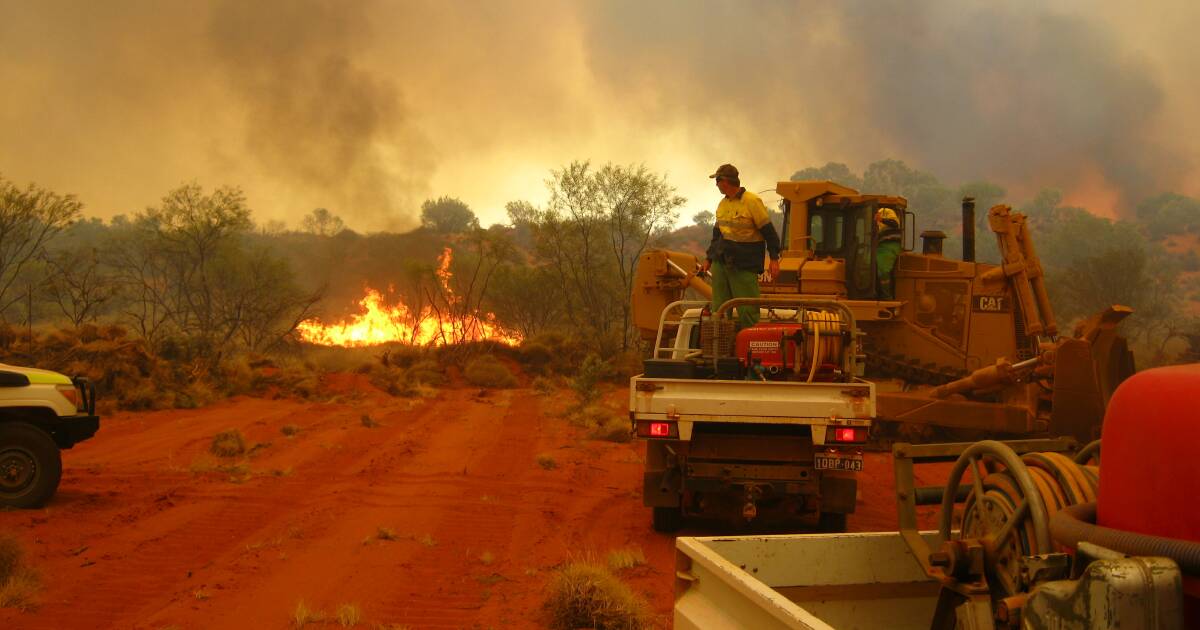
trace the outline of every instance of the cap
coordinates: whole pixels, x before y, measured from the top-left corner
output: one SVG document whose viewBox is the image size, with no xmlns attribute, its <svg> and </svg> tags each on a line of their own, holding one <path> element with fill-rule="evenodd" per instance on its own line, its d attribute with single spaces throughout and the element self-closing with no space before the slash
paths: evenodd
<svg viewBox="0 0 1200 630">
<path fill-rule="evenodd" d="M 723 164 L 716 170 L 717 171 L 708 177 L 713 178 L 722 178 L 739 179 L 739 174 L 738 169 L 731 164 Z"/>
</svg>

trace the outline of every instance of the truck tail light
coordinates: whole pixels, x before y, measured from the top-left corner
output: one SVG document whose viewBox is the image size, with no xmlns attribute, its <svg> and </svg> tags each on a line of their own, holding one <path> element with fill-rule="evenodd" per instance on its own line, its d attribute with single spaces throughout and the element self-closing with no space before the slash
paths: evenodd
<svg viewBox="0 0 1200 630">
<path fill-rule="evenodd" d="M 637 423 L 636 432 L 638 437 L 664 439 L 678 438 L 678 430 L 677 423 L 664 421 L 653 421 L 639 420 Z"/>
<path fill-rule="evenodd" d="M 866 442 L 868 430 L 864 427 L 835 427 L 833 434 L 833 442 L 840 443 L 861 443 Z"/>
</svg>

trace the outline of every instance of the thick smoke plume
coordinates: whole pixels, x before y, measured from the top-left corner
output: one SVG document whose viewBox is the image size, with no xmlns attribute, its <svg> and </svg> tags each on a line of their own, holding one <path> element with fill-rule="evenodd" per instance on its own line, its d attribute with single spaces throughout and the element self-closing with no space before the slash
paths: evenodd
<svg viewBox="0 0 1200 630">
<path fill-rule="evenodd" d="M 265 3 L 228 0 L 216 6 L 211 16 L 208 41 L 221 76 L 246 108 L 245 152 L 263 170 L 310 191 L 315 199 L 326 193 L 332 206 L 354 210 L 359 217 L 381 217 L 420 200 L 411 194 L 426 192 L 422 187 L 434 166 L 426 139 L 409 124 L 397 78 L 379 68 L 365 68 L 362 61 L 367 41 L 374 34 L 366 4 L 311 0 Z"/>
<path fill-rule="evenodd" d="M 447 194 L 462 197 L 489 221 L 501 219 L 505 200 L 538 199 L 547 170 L 578 158 L 644 164 L 668 177 L 701 209 L 714 194 L 706 174 L 723 161 L 737 163 L 755 188 L 765 188 L 799 168 L 835 160 L 858 167 L 893 156 L 952 182 L 987 178 L 1022 196 L 1051 185 L 1099 211 L 1125 213 L 1136 200 L 1169 189 L 1196 195 L 1200 94 L 1199 50 L 1189 32 L 1200 12 L 1196 3 L 1168 2 L 1158 8 L 1079 0 L 997 3 L 968 0 L 813 2 L 470 2 L 335 2 L 328 0 L 186 3 L 148 1 L 32 3 L 0 0 L 0 83 L 6 87 L 0 106 L 0 174 L 79 194 L 97 215 L 137 211 L 183 181 L 243 186 L 262 217 L 296 221 L 314 207 L 328 207 L 358 229 L 411 228 L 422 198 Z"/>
</svg>

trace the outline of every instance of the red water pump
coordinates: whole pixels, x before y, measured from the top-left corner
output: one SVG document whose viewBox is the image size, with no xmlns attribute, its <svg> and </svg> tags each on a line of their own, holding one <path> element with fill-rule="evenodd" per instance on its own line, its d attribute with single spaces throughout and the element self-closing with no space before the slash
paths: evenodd
<svg viewBox="0 0 1200 630">
<path fill-rule="evenodd" d="M 749 380 L 829 381 L 836 377 L 842 355 L 843 341 L 840 317 L 836 313 L 817 310 L 803 310 L 792 318 L 764 322 L 742 330 L 736 335 L 735 352 Z"/>
</svg>

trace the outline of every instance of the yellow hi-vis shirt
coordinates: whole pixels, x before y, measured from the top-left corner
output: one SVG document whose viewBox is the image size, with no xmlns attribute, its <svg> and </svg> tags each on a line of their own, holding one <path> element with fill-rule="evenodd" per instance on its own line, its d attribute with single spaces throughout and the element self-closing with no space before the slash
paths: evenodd
<svg viewBox="0 0 1200 630">
<path fill-rule="evenodd" d="M 716 224 L 724 238 L 736 242 L 759 242 L 765 240 L 759 230 L 770 222 L 770 217 L 761 199 L 754 193 L 744 189 L 734 198 L 724 197 L 719 203 L 716 213 Z"/>
</svg>

